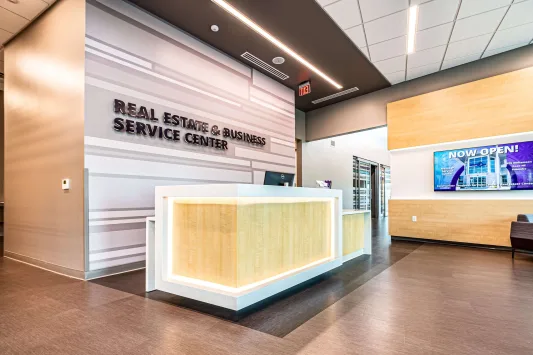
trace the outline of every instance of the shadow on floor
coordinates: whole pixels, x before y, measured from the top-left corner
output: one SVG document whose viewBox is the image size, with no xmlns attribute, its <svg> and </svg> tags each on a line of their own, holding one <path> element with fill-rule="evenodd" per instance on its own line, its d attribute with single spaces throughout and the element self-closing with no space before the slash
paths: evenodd
<svg viewBox="0 0 533 355">
<path fill-rule="evenodd" d="M 363 255 L 344 264 L 338 268 L 250 307 L 238 313 L 160 291 L 145 293 L 145 271 L 141 270 L 97 279 L 90 281 L 94 283 L 151 299 L 193 309 L 235 322 L 243 326 L 276 336 L 283 337 L 328 307 L 333 304 L 421 246 L 420 242 L 396 241 L 392 242 L 388 232 L 388 222 L 386 218 L 372 219 L 372 256 Z"/>
</svg>

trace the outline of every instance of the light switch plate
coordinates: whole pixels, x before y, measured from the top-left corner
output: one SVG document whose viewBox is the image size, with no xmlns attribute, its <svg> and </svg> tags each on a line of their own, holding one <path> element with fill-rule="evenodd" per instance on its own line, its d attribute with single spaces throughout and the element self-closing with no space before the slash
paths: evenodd
<svg viewBox="0 0 533 355">
<path fill-rule="evenodd" d="M 62 179 L 62 189 L 65 190 L 69 190 L 70 188 L 70 179 Z"/>
<path fill-rule="evenodd" d="M 412 222 L 417 222 L 417 216 L 412 216 Z"/>
</svg>

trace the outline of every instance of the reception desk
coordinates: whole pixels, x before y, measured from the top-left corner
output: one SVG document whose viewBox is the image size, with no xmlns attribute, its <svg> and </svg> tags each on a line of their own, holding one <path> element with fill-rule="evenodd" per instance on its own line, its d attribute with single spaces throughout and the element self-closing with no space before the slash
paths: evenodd
<svg viewBox="0 0 533 355">
<path fill-rule="evenodd" d="M 156 187 L 156 218 L 148 221 L 147 236 L 147 291 L 156 289 L 237 311 L 339 266 L 348 259 L 364 253 L 364 229 L 358 221 L 347 221 L 342 210 L 342 193 L 338 190 L 299 188 L 253 185 L 197 185 Z M 343 247 L 343 226 L 350 224 L 349 229 L 354 231 L 348 248 Z M 361 232 L 360 238 L 354 237 Z"/>
</svg>

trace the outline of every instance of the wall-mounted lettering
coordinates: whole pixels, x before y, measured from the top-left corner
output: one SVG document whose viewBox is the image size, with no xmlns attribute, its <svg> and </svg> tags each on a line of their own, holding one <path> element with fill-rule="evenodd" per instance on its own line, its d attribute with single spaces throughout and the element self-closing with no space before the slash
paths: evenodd
<svg viewBox="0 0 533 355">
<path fill-rule="evenodd" d="M 262 147 L 266 144 L 266 139 L 256 135 L 214 125 L 211 128 L 208 123 L 198 120 L 190 119 L 184 116 L 173 114 L 168 112 L 164 112 L 161 120 L 157 117 L 154 109 L 115 99 L 113 106 L 113 110 L 115 114 L 119 114 L 127 117 L 115 117 L 113 121 L 113 129 L 118 132 L 155 138 L 178 142 L 182 140 L 181 132 L 178 128 L 197 132 L 195 133 L 189 132 L 183 135 L 183 140 L 186 144 L 209 147 L 221 150 L 228 150 L 228 141 L 222 138 L 226 138 Z M 205 136 L 210 133 L 213 137 Z"/>
</svg>

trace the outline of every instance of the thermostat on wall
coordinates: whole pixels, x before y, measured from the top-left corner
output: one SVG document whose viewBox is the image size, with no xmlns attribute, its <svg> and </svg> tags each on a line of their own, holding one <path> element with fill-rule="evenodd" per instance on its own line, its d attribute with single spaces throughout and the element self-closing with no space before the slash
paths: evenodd
<svg viewBox="0 0 533 355">
<path fill-rule="evenodd" d="M 65 190 L 69 190 L 70 188 L 70 179 L 62 179 L 62 189 Z"/>
</svg>

